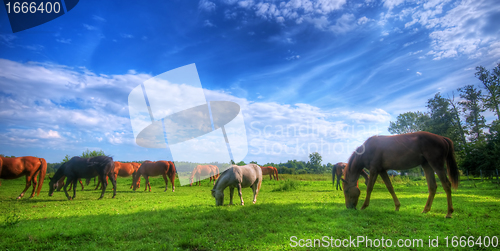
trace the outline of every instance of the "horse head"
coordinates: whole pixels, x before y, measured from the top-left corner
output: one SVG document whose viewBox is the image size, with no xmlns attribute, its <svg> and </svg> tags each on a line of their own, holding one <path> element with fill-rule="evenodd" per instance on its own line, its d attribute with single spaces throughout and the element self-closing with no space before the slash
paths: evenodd
<svg viewBox="0 0 500 251">
<path fill-rule="evenodd" d="M 357 184 L 357 181 L 356 183 L 352 182 L 347 182 L 346 180 L 342 179 L 343 183 L 345 200 L 346 207 L 349 209 L 356 209 L 360 194 L 360 190 Z"/>
<path fill-rule="evenodd" d="M 54 191 L 57 187 L 58 180 L 54 179 L 49 177 L 49 191 L 48 195 L 51 196 L 52 196 Z"/>
<path fill-rule="evenodd" d="M 211 191 L 212 195 L 216 200 L 216 206 L 222 206 L 224 201 L 224 195 L 223 191 L 219 191 L 219 190 L 212 189 Z"/>
</svg>

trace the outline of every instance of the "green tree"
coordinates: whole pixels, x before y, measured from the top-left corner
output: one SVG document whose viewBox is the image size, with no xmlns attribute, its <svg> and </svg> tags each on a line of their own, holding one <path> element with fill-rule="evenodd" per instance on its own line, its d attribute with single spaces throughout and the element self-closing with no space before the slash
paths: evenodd
<svg viewBox="0 0 500 251">
<path fill-rule="evenodd" d="M 321 155 L 317 152 L 316 152 L 309 154 L 309 158 L 310 160 L 308 164 L 309 170 L 310 168 L 313 173 L 322 173 L 324 172 L 323 167 L 321 164 L 322 159 Z"/>
<path fill-rule="evenodd" d="M 241 166 L 243 166 L 247 164 L 243 161 L 238 162 L 236 165 Z"/>
<path fill-rule="evenodd" d="M 481 90 L 477 90 L 473 85 L 468 85 L 458 89 L 460 92 L 460 97 L 464 100 L 459 103 L 462 107 L 465 114 L 466 122 L 466 127 L 470 136 L 472 141 L 478 140 L 482 139 L 483 134 L 483 130 L 486 126 L 486 121 L 484 117 L 481 113 L 487 110 L 483 108 L 481 101 L 482 96 L 481 94 Z"/>
<path fill-rule="evenodd" d="M 491 72 L 482 66 L 476 67 L 476 71 L 475 75 L 482 83 L 487 90 L 487 94 L 483 96 L 483 101 L 486 108 L 491 110 L 495 112 L 497 116 L 498 121 L 500 121 L 500 110 L 499 106 L 500 100 L 500 63 L 498 63 L 496 67 Z"/>
<path fill-rule="evenodd" d="M 407 112 L 399 115 L 394 123 L 391 120 L 388 130 L 391 134 L 402 134 L 409 133 L 426 130 L 428 124 L 430 119 L 428 115 L 418 111 L 416 112 Z"/>
<path fill-rule="evenodd" d="M 97 150 L 90 151 L 88 148 L 87 150 L 83 152 L 81 157 L 84 158 L 89 158 L 99 156 L 105 156 L 105 154 L 102 150 L 96 151 Z"/>
<path fill-rule="evenodd" d="M 460 111 L 458 108 L 460 104 L 454 100 L 454 92 L 453 94 L 453 98 L 448 98 L 448 101 L 451 106 L 451 113 L 453 118 L 453 124 L 458 130 L 458 135 L 460 140 L 460 144 L 458 145 L 458 149 L 465 149 L 467 153 L 468 152 L 466 139 L 465 135 L 464 126 L 460 117 Z"/>
</svg>

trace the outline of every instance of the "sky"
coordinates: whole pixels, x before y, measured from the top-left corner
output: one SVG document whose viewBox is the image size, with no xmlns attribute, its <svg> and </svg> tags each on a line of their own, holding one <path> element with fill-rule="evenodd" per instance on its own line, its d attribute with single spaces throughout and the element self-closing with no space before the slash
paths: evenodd
<svg viewBox="0 0 500 251">
<path fill-rule="evenodd" d="M 289 160 L 308 160 L 311 152 L 319 152 L 325 163 L 346 162 L 353 150 L 372 135 L 389 135 L 388 126 L 399 114 L 410 111 L 427 111 L 426 102 L 438 92 L 445 96 L 457 94 L 457 88 L 470 84 L 478 86 L 482 84 L 474 76 L 476 65 L 492 69 L 500 60 L 500 6 L 496 0 L 453 1 L 449 0 L 389 0 L 381 1 L 317 0 L 244 0 L 98 1 L 85 0 L 61 17 L 36 27 L 16 33 L 12 32 L 6 10 L 0 7 L 0 153 L 6 155 L 43 157 L 49 162 L 61 162 L 65 155 L 76 156 L 87 150 L 101 150 L 119 161 L 148 160 L 172 160 L 171 150 L 146 148 L 137 145 L 131 123 L 127 99 L 133 89 L 159 74 L 194 63 L 207 101 L 232 101 L 239 104 L 245 125 L 248 152 L 243 162 L 256 161 L 260 164 L 285 162 Z M 167 92 L 161 94 L 167 99 L 176 94 Z"/>
</svg>

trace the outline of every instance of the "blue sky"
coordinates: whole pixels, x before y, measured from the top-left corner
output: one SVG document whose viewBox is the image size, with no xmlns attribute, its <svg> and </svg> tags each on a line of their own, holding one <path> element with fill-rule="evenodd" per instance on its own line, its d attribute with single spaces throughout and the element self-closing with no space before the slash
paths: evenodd
<svg viewBox="0 0 500 251">
<path fill-rule="evenodd" d="M 426 102 L 438 92 L 448 95 L 467 84 L 481 84 L 474 76 L 476 66 L 482 65 L 489 69 L 500 61 L 500 5 L 494 0 L 464 1 L 424 1 L 388 0 L 384 1 L 310 0 L 203 0 L 195 1 L 82 1 L 67 14 L 40 26 L 13 34 L 5 10 L 0 11 L 0 154 L 21 156 L 28 155 L 44 157 L 50 162 L 60 162 L 65 155 L 79 155 L 86 149 L 103 151 L 121 161 L 170 159 L 166 149 L 146 149 L 135 144 L 128 111 L 127 97 L 134 87 L 159 74 L 195 62 L 207 101 L 228 100 L 240 104 L 246 125 L 249 151 L 244 161 L 256 160 L 261 164 L 291 160 L 307 160 L 309 152 L 320 151 L 324 163 L 346 161 L 351 152 L 371 135 L 388 135 L 387 126 L 401 113 L 409 111 L 426 111 Z"/>
</svg>

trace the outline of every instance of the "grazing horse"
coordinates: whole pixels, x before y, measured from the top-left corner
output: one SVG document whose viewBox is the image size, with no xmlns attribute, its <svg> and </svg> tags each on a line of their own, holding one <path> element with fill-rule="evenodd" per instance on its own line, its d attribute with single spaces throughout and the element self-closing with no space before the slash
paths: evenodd
<svg viewBox="0 0 500 251">
<path fill-rule="evenodd" d="M 67 176 L 63 176 L 57 181 L 56 186 L 56 191 L 58 191 L 58 192 L 62 189 L 65 184 L 64 180 L 66 177 Z M 81 180 L 82 179 L 78 179 L 79 182 L 82 188 L 82 192 L 84 190 L 84 186 Z M 72 189 L 73 184 L 71 183 L 69 186 L 68 191 L 71 191 Z M 87 182 L 87 186 L 90 182 L 90 179 L 87 179 L 86 184 Z"/>
<path fill-rule="evenodd" d="M 105 182 L 105 177 L 107 176 L 111 179 L 114 191 L 113 198 L 116 196 L 116 183 L 114 171 L 114 163 L 112 157 L 104 156 L 95 156 L 97 157 L 88 158 L 74 157 L 62 165 L 56 172 L 49 183 L 49 196 L 52 196 L 56 187 L 56 183 L 60 180 L 62 176 L 67 176 L 67 182 L 64 187 L 64 191 L 68 199 L 71 200 L 76 197 L 76 189 L 73 189 L 73 197 L 70 197 L 68 193 L 67 188 L 71 182 L 75 188 L 79 178 L 84 178 L 89 179 L 96 176 L 99 176 L 99 180 L 103 183 L 101 196 L 98 198 L 102 200 L 107 186 L 107 182 Z"/>
<path fill-rule="evenodd" d="M 149 176 L 154 176 L 163 175 L 165 182 L 166 186 L 164 192 L 168 189 L 168 181 L 167 177 L 169 178 L 172 185 L 172 192 L 176 191 L 175 190 L 175 186 L 174 184 L 175 180 L 176 170 L 174 163 L 170 161 L 158 161 L 154 162 L 148 161 L 144 161 L 136 172 L 133 176 L 133 190 L 135 191 L 140 184 L 140 178 L 142 174 L 146 182 L 145 191 L 149 188 L 149 191 L 151 191 L 151 187 L 149 181 Z"/>
<path fill-rule="evenodd" d="M 277 168 L 270 166 L 261 166 L 263 176 L 264 175 L 269 175 L 271 180 L 274 178 L 276 180 L 278 180 L 278 173 Z"/>
<path fill-rule="evenodd" d="M 211 191 L 212 195 L 216 200 L 216 206 L 222 206 L 224 201 L 224 194 L 223 192 L 226 187 L 230 186 L 230 205 L 233 205 L 233 200 L 234 188 L 238 188 L 238 193 L 241 201 L 241 205 L 244 205 L 244 203 L 241 190 L 242 188 L 251 187 L 254 195 L 253 202 L 255 205 L 257 196 L 261 186 L 262 178 L 262 171 L 260 167 L 256 164 L 248 164 L 244 166 L 231 165 L 233 166 L 222 173 Z"/>
<path fill-rule="evenodd" d="M 339 190 L 339 186 L 341 191 L 342 191 L 342 187 L 340 181 L 343 175 L 343 172 L 345 168 L 347 165 L 347 163 L 339 162 L 333 166 L 332 171 L 332 181 L 334 186 L 335 184 L 335 177 L 336 175 L 337 184 L 336 189 Z M 363 170 L 361 174 L 361 176 L 363 176 L 365 180 L 365 185 L 369 184 L 368 183 L 368 179 L 369 177 L 367 173 Z"/>
<path fill-rule="evenodd" d="M 131 163 L 123 163 L 116 161 L 114 163 L 115 169 L 114 167 L 115 179 L 116 181 L 118 176 L 123 177 L 127 177 L 131 176 L 136 172 L 140 165 L 141 164 L 133 162 Z M 101 181 L 99 180 L 94 190 L 100 189 Z M 106 184 L 108 181 L 108 177 L 106 177 Z M 134 187 L 132 183 L 130 188 Z M 139 179 L 139 185 L 140 183 L 140 177 Z"/>
<path fill-rule="evenodd" d="M 434 173 L 437 174 L 447 195 L 448 208 L 446 217 L 450 218 L 454 210 L 452 205 L 451 188 L 457 189 L 459 181 L 459 175 L 454 152 L 453 143 L 449 138 L 426 132 L 418 132 L 391 136 L 373 136 L 366 140 L 351 156 L 347 167 L 344 172 L 345 177 L 344 186 L 345 203 L 347 208 L 356 208 L 360 193 L 357 181 L 364 166 L 369 168 L 371 178 L 369 179 L 365 201 L 361 209 L 368 207 L 371 193 L 378 175 L 380 174 L 386 186 L 393 198 L 396 211 L 399 211 L 400 203 L 394 192 L 394 189 L 387 173 L 388 169 L 404 170 L 416 167 L 420 165 L 425 172 L 429 194 L 427 202 L 422 213 L 430 212 L 437 187 Z M 445 162 L 447 166 L 447 172 L 445 168 Z"/>
<path fill-rule="evenodd" d="M 213 165 L 197 165 L 192 172 L 190 179 L 190 186 L 192 186 L 194 177 L 196 176 L 196 178 L 199 187 L 201 184 L 201 180 L 200 182 L 201 177 L 209 177 L 210 179 L 208 183 L 213 182 L 214 185 L 219 174 L 219 170 L 217 166 Z"/>
<path fill-rule="evenodd" d="M 7 158 L 0 155 L 0 179 L 14 179 L 18 178 L 22 176 L 26 176 L 26 184 L 25 188 L 22 192 L 16 199 L 21 199 L 33 182 L 33 190 L 30 198 L 33 198 L 35 195 L 35 189 L 38 196 L 39 195 L 44 181 L 47 168 L 47 164 L 45 159 L 36 157 L 29 156 L 12 158 Z M 40 179 L 37 186 L 37 177 L 40 173 Z"/>
</svg>

